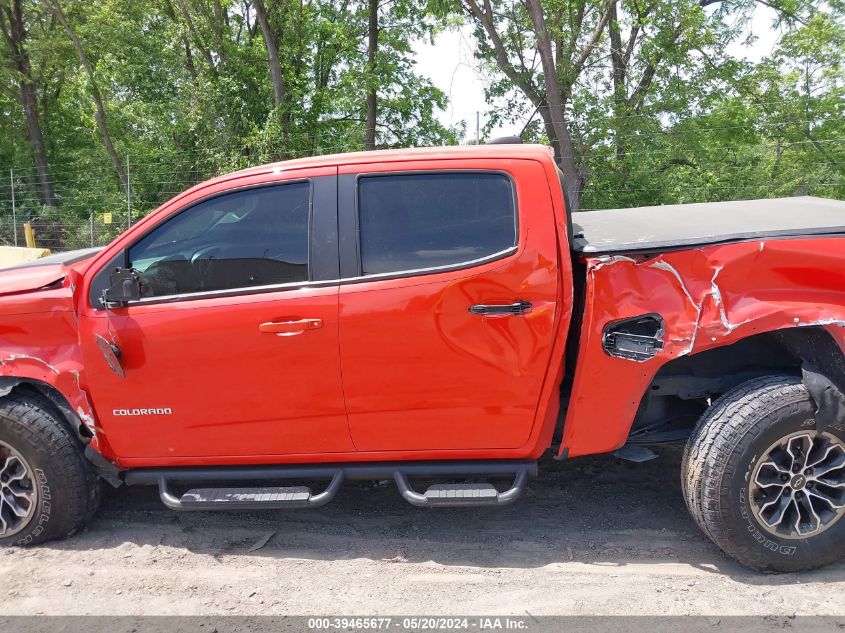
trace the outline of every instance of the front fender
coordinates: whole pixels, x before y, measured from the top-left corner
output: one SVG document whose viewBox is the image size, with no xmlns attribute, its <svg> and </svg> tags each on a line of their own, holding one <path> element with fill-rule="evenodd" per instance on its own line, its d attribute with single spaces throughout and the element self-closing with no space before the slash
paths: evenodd
<svg viewBox="0 0 845 633">
<path fill-rule="evenodd" d="M 100 449 L 100 430 L 95 422 L 94 413 L 86 393 L 80 384 L 80 374 L 78 369 L 66 369 L 60 365 L 53 365 L 46 359 L 34 356 L 0 352 L 0 397 L 8 396 L 17 386 L 24 384 L 30 385 L 47 397 L 58 407 L 80 438 L 87 442 L 96 450 Z M 84 428 L 79 428 L 80 423 Z"/>
<path fill-rule="evenodd" d="M 613 451 L 625 442 L 643 395 L 661 367 L 675 358 L 729 345 L 752 335 L 795 327 L 825 327 L 845 350 L 845 239 L 832 237 L 751 241 L 652 255 L 590 257 L 586 260 L 587 278 L 585 310 L 572 395 L 566 417 L 561 452 L 572 456 Z M 609 356 L 602 348 L 602 331 L 609 322 L 651 313 L 660 314 L 665 324 L 663 348 L 651 359 L 639 361 Z"/>
<path fill-rule="evenodd" d="M 101 453 L 106 448 L 102 432 L 97 424 L 94 409 L 83 386 L 83 366 L 78 341 L 75 313 L 72 308 L 69 288 L 58 288 L 0 299 L 0 397 L 6 396 L 20 383 L 30 383 L 54 401 L 70 423 L 76 426 L 84 425 L 83 437 L 88 435 L 90 446 Z"/>
</svg>

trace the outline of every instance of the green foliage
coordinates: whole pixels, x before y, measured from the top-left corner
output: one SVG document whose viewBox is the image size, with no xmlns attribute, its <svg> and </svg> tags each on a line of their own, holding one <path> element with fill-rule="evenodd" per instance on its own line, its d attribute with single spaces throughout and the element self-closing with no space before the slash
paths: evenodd
<svg viewBox="0 0 845 633">
<path fill-rule="evenodd" d="M 367 90 L 375 88 L 378 96 L 377 143 L 382 148 L 458 143 L 464 127 L 449 129 L 438 122 L 437 111 L 447 105 L 445 95 L 415 71 L 412 42 L 431 37 L 440 29 L 468 23 L 475 29 L 478 62 L 492 76 L 487 93 L 493 108 L 487 130 L 509 121 L 525 127 L 524 138 L 548 143 L 551 131 L 542 114 L 551 80 L 559 86 L 564 104 L 561 114 L 574 146 L 574 160 L 583 183 L 582 209 L 807 194 L 845 198 L 845 4 L 840 0 L 723 0 L 615 0 L 542 0 L 541 7 L 555 59 L 555 77 L 545 77 L 537 52 L 538 37 L 525 0 L 385 0 L 379 7 L 379 48 L 373 68 L 367 62 L 368 2 L 362 0 L 25 0 L 0 0 L 0 182 L 0 239 L 11 239 L 2 224 L 11 214 L 9 167 L 13 167 L 17 219 L 42 218 L 41 234 L 63 247 L 91 242 L 90 216 L 94 214 L 97 243 L 116 233 L 128 223 L 126 196 L 97 124 L 92 82 L 55 10 L 58 1 L 90 61 L 119 164 L 130 173 L 132 215 L 136 219 L 191 184 L 224 172 L 270 161 L 363 148 Z M 753 14 L 765 4 L 781 37 L 771 53 L 749 59 L 737 53 L 754 49 L 754 41 L 742 42 Z M 40 169 L 22 96 L 25 86 L 33 86 L 48 172 Z M 281 90 L 274 84 L 265 36 L 256 10 L 262 5 L 279 54 Z M 507 65 L 473 7 L 488 7 Z M 26 27 L 25 40 L 15 49 L 9 20 L 19 7 Z M 54 188 L 56 207 L 44 208 L 44 186 Z M 105 212 L 113 213 L 113 226 L 99 221 Z"/>
<path fill-rule="evenodd" d="M 651 204 L 806 195 L 845 198 L 845 26 L 837 15 L 817 10 L 804 24 L 796 22 L 786 30 L 774 52 L 755 63 L 715 54 L 702 44 L 691 52 L 696 63 L 684 72 L 662 78 L 646 108 L 625 121 L 593 119 L 595 137 L 588 159 L 592 176 L 584 197 L 584 208 L 624 207 Z M 621 160 L 616 154 L 613 139 L 623 138 L 626 152 Z M 791 3 L 790 11 L 799 14 L 798 3 Z"/>
<path fill-rule="evenodd" d="M 382 4 L 376 73 L 369 73 L 366 62 L 367 3 L 359 0 L 263 0 L 278 48 L 285 91 L 283 103 L 276 108 L 264 36 L 257 20 L 255 0 L 58 0 L 80 38 L 103 98 L 108 127 L 121 163 L 128 159 L 134 214 L 140 216 L 194 182 L 231 170 L 270 161 L 363 148 L 365 87 L 375 85 L 379 100 L 377 144 L 382 147 L 456 143 L 458 132 L 440 125 L 434 113 L 447 104 L 444 94 L 415 72 L 411 42 L 430 33 L 436 24 L 411 0 L 394 0 Z M 14 167 L 18 217 L 57 216 L 83 224 L 90 215 L 110 211 L 126 221 L 126 198 L 97 128 L 89 82 L 66 31 L 58 24 L 47 0 L 25 0 L 22 5 L 28 32 L 25 45 L 31 59 L 41 125 L 58 209 L 44 213 L 39 180 L 20 99 L 20 74 L 14 71 L 11 47 L 0 44 L 0 105 L 0 165 Z M 8 170 L 0 181 L 0 217 L 11 214 Z M 0 9 L 13 9 L 14 0 L 0 0 Z"/>
<path fill-rule="evenodd" d="M 684 202 L 810 194 L 845 198 L 845 98 L 845 29 L 843 3 L 806 0 L 774 0 L 762 4 L 751 0 L 671 0 L 653 3 L 636 0 L 542 0 L 542 11 L 555 59 L 555 78 L 564 99 L 564 111 L 549 113 L 547 119 L 563 118 L 574 145 L 574 161 L 583 185 L 581 209 L 606 208 Z M 535 52 L 538 39 L 525 2 L 493 3 L 492 23 L 505 51 L 505 63 L 478 11 L 484 13 L 484 0 L 432 1 L 436 10 L 462 13 L 475 28 L 479 61 L 494 74 L 487 96 L 499 105 L 489 126 L 529 120 L 525 136 L 543 142 L 551 140 L 542 104 L 549 82 Z M 754 41 L 744 41 L 752 16 L 763 6 L 776 17 L 774 27 L 781 35 L 774 52 L 752 62 L 739 54 L 754 51 Z M 611 8 L 614 12 L 603 28 L 600 20 Z"/>
</svg>

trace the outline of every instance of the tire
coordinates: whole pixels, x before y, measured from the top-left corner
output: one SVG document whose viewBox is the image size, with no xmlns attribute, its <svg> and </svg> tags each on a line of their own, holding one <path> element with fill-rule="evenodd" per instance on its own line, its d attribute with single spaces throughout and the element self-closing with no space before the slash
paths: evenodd
<svg viewBox="0 0 845 633">
<path fill-rule="evenodd" d="M 845 476 L 845 467 L 836 466 L 841 461 L 845 466 L 845 434 L 839 429 L 816 429 L 813 403 L 800 379 L 792 376 L 770 376 L 752 380 L 737 386 L 714 402 L 701 418 L 692 433 L 685 451 L 682 467 L 682 485 L 685 499 L 692 517 L 708 537 L 726 553 L 747 567 L 763 572 L 796 572 L 827 565 L 845 557 L 845 488 L 829 488 L 826 484 Z M 828 455 L 815 469 L 809 468 L 821 455 Z M 817 493 L 835 499 L 832 504 L 819 498 Z M 836 467 L 824 476 L 818 474 L 832 464 Z M 806 472 L 823 478 L 801 477 Z"/>
<path fill-rule="evenodd" d="M 69 536 L 77 531 L 93 516 L 99 505 L 102 490 L 100 480 L 84 456 L 81 444 L 74 436 L 50 401 L 36 394 L 14 395 L 0 399 L 0 546 L 29 546 Z"/>
</svg>

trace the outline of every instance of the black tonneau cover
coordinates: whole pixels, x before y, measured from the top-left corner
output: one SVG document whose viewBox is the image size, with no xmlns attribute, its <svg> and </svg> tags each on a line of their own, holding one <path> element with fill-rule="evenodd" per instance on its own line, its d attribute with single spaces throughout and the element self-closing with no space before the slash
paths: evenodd
<svg viewBox="0 0 845 633">
<path fill-rule="evenodd" d="M 572 215 L 573 231 L 572 246 L 575 251 L 586 254 L 616 253 L 704 245 L 740 240 L 775 237 L 832 234 L 845 234 L 845 202 L 815 197 L 799 197 L 742 201 L 685 204 L 580 212 Z"/>
</svg>

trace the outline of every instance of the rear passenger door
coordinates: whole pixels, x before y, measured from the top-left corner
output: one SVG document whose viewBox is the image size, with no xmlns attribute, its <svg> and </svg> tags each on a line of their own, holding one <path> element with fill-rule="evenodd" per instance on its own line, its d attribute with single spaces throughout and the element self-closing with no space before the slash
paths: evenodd
<svg viewBox="0 0 845 633">
<path fill-rule="evenodd" d="M 549 188 L 520 185 L 547 181 L 541 164 L 528 160 L 489 162 L 474 160 L 471 169 L 463 169 L 453 160 L 349 166 L 340 168 L 339 207 L 341 278 L 339 317 L 341 358 L 346 405 L 352 438 L 358 451 L 396 451 L 518 448 L 526 443 L 531 432 L 552 347 L 558 289 L 557 248 Z"/>
</svg>

